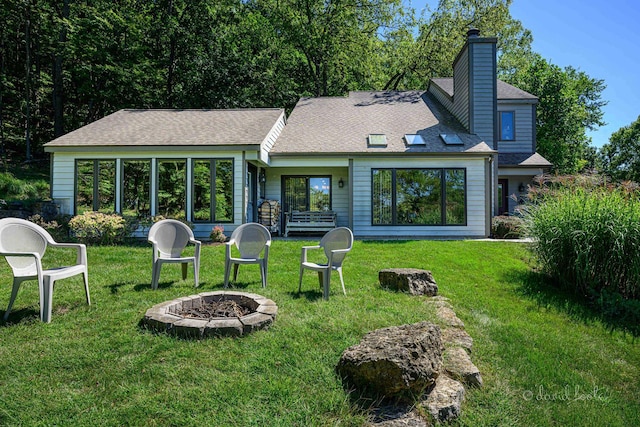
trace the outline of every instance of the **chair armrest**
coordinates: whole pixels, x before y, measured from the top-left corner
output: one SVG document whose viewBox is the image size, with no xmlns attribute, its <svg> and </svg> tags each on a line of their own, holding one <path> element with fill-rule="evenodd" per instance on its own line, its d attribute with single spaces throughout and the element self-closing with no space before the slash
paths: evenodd
<svg viewBox="0 0 640 427">
<path fill-rule="evenodd" d="M 33 257 L 39 260 L 41 259 L 40 254 L 36 252 L 0 252 L 0 255 L 7 257 L 7 256 L 20 257 Z"/>
<path fill-rule="evenodd" d="M 66 243 L 50 242 L 49 245 L 53 247 L 60 248 L 72 248 L 77 249 L 78 253 L 77 254 L 77 259 L 76 263 L 79 265 L 87 265 L 86 245 L 79 243 Z"/>
<path fill-rule="evenodd" d="M 307 251 L 309 250 L 318 249 L 322 248 L 318 245 L 313 245 L 315 246 L 303 246 L 301 249 L 301 263 L 303 263 L 307 261 Z"/>
</svg>

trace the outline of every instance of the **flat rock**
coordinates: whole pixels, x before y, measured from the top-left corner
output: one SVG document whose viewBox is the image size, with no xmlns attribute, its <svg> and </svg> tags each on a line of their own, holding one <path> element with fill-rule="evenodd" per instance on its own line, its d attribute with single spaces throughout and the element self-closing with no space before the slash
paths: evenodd
<svg viewBox="0 0 640 427">
<path fill-rule="evenodd" d="M 448 307 L 442 306 L 437 309 L 436 314 L 437 316 L 446 326 L 460 328 L 464 328 L 464 323 L 458 318 L 453 310 Z"/>
<path fill-rule="evenodd" d="M 387 269 L 379 271 L 379 279 L 381 286 L 390 289 L 407 292 L 413 295 L 422 295 L 433 296 L 437 295 L 438 287 L 430 271 L 411 268 L 396 268 L 392 269 Z"/>
<path fill-rule="evenodd" d="M 482 387 L 483 382 L 479 370 L 472 362 L 469 355 L 464 348 L 458 347 L 453 347 L 445 350 L 443 355 L 445 372 L 451 377 L 462 382 L 470 386 Z"/>
<path fill-rule="evenodd" d="M 442 331 L 442 340 L 445 348 L 458 347 L 464 348 L 469 354 L 472 350 L 473 343 L 473 339 L 464 329 L 453 327 L 449 328 L 444 328 Z"/>
</svg>

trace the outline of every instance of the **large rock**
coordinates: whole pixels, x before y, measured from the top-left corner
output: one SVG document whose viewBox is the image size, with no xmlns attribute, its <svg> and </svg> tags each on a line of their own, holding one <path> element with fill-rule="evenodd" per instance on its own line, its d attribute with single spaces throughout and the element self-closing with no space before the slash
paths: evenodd
<svg viewBox="0 0 640 427">
<path fill-rule="evenodd" d="M 393 269 L 387 269 L 379 271 L 379 280 L 382 286 L 390 289 L 408 292 L 413 295 L 422 295 L 433 296 L 437 295 L 438 287 L 430 271 L 410 268 L 397 268 Z"/>
<path fill-rule="evenodd" d="M 445 422 L 458 417 L 461 412 L 461 405 L 464 399 L 465 391 L 464 386 L 459 382 L 450 378 L 445 375 L 440 375 L 437 380 L 434 388 L 429 393 L 426 399 L 422 403 L 422 405 L 434 419 L 440 422 Z"/>
<path fill-rule="evenodd" d="M 346 389 L 354 389 L 364 394 L 377 397 L 396 398 L 408 398 L 419 395 L 434 384 L 442 367 L 443 346 L 439 327 L 429 322 L 422 322 L 414 324 L 380 329 L 365 335 L 360 343 L 344 350 L 336 369 Z"/>
</svg>

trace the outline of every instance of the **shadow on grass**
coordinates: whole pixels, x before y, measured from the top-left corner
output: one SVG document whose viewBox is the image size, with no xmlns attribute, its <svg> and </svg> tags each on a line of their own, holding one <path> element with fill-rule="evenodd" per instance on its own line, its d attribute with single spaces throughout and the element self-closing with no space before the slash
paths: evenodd
<svg viewBox="0 0 640 427">
<path fill-rule="evenodd" d="M 506 272 L 506 277 L 510 282 L 519 284 L 517 292 L 521 295 L 536 302 L 541 307 L 552 307 L 558 311 L 567 313 L 573 319 L 586 323 L 598 321 L 606 325 L 609 331 L 620 331 L 631 334 L 635 338 L 640 336 L 640 302 L 625 300 L 616 295 L 601 295 L 596 298 L 590 298 L 576 293 L 559 285 L 550 276 L 531 270 L 525 272 Z"/>
<path fill-rule="evenodd" d="M 299 292 L 296 290 L 287 292 L 293 300 L 303 298 L 311 302 L 316 301 L 323 298 L 323 294 L 321 290 L 303 290 Z"/>
<path fill-rule="evenodd" d="M 0 328 L 9 327 L 15 324 L 22 323 L 22 322 L 31 323 L 38 321 L 40 321 L 40 315 L 39 311 L 29 308 L 22 308 L 24 309 L 12 310 L 8 318 L 5 322 L 4 317 L 5 310 L 0 317 Z"/>
</svg>

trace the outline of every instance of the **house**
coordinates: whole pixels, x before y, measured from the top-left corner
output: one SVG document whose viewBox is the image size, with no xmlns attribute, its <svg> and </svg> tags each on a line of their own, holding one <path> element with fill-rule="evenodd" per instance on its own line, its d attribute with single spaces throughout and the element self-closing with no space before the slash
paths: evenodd
<svg viewBox="0 0 640 427">
<path fill-rule="evenodd" d="M 52 196 L 64 213 L 77 214 L 89 209 L 142 216 L 159 215 L 186 218 L 194 223 L 196 236 L 207 237 L 213 225 L 222 224 L 228 231 L 245 222 L 257 221 L 257 206 L 261 199 L 279 200 L 283 212 L 298 210 L 331 210 L 337 213 L 337 226 L 349 226 L 357 238 L 477 238 L 489 236 L 492 216 L 511 211 L 519 198 L 533 178 L 552 165 L 535 151 L 535 109 L 538 98 L 496 79 L 496 39 L 480 37 L 476 30 L 469 30 L 467 41 L 454 63 L 454 78 L 432 79 L 426 91 L 354 92 L 344 97 L 301 98 L 288 118 L 281 109 L 200 110 L 122 110 L 45 144 L 45 150 L 52 153 Z"/>
</svg>

